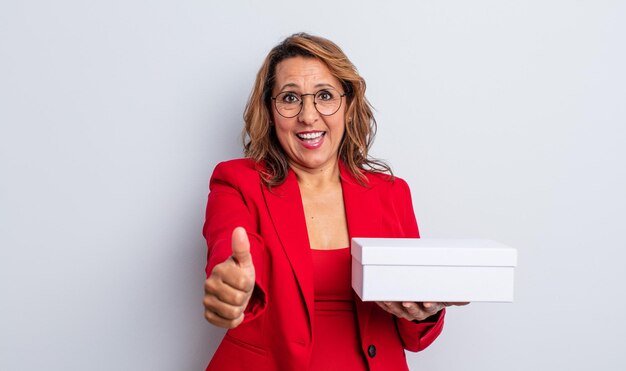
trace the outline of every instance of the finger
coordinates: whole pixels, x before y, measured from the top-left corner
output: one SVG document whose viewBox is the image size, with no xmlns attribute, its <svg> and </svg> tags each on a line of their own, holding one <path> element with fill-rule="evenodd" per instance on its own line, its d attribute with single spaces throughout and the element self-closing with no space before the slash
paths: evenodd
<svg viewBox="0 0 626 371">
<path fill-rule="evenodd" d="M 405 312 L 409 314 L 411 317 L 415 319 L 421 317 L 423 314 L 423 312 L 418 304 L 414 302 L 404 302 L 403 301 L 402 306 L 403 307 Z"/>
<path fill-rule="evenodd" d="M 225 261 L 215 266 L 212 271 L 211 274 L 207 280 L 213 281 L 216 285 L 218 282 L 222 282 L 238 290 L 247 292 L 251 292 L 254 287 L 255 279 L 254 267 L 246 268 L 239 267 L 232 256 Z M 205 282 L 205 292 L 207 290 Z"/>
<path fill-rule="evenodd" d="M 424 303 L 408 302 L 410 303 L 403 303 L 403 306 L 406 310 L 409 315 L 409 320 L 423 321 L 427 319 L 437 313 L 430 310 L 437 310 L 429 302 L 427 305 L 428 309 L 424 308 Z"/>
<path fill-rule="evenodd" d="M 435 302 L 423 302 L 422 305 L 423 310 L 430 316 L 435 314 L 445 307 L 445 303 Z"/>
<path fill-rule="evenodd" d="M 244 306 L 236 306 L 225 303 L 220 300 L 216 297 L 211 295 L 206 295 L 203 300 L 205 311 L 209 311 L 220 317 L 225 320 L 229 321 L 234 320 L 238 318 L 243 314 L 244 310 Z"/>
<path fill-rule="evenodd" d="M 221 266 L 215 268 L 212 274 L 215 273 L 219 280 L 237 290 L 243 291 L 250 294 L 254 286 L 255 281 L 254 268 L 252 267 L 243 269 L 237 265 L 233 259 L 229 259 Z"/>
<path fill-rule="evenodd" d="M 391 307 L 393 311 L 392 313 L 398 317 L 401 318 L 410 319 L 408 320 L 412 319 L 401 302 L 391 302 L 390 308 Z"/>
<path fill-rule="evenodd" d="M 246 232 L 243 227 L 237 227 L 233 230 L 232 237 L 232 256 L 239 266 L 246 267 L 253 266 L 252 262 L 252 258 L 250 254 L 250 245 L 248 237 Z"/>
<path fill-rule="evenodd" d="M 231 329 L 236 327 L 242 322 L 244 318 L 243 313 L 239 318 L 232 320 L 228 320 L 221 317 L 217 314 L 209 310 L 205 310 L 204 315 L 206 320 L 210 323 L 214 325 L 219 327 Z"/>
<path fill-rule="evenodd" d="M 205 295 L 211 295 L 217 297 L 221 301 L 231 305 L 242 306 L 246 304 L 250 296 L 248 291 L 245 291 L 234 287 L 220 280 L 216 279 L 207 279 L 205 282 Z"/>
<path fill-rule="evenodd" d="M 393 314 L 394 311 L 393 302 L 389 302 L 388 301 L 384 302 L 376 302 L 382 309 L 388 312 Z"/>
<path fill-rule="evenodd" d="M 400 318 L 410 319 L 408 315 L 404 310 L 400 303 L 398 302 L 381 302 L 379 305 L 386 311 Z"/>
</svg>

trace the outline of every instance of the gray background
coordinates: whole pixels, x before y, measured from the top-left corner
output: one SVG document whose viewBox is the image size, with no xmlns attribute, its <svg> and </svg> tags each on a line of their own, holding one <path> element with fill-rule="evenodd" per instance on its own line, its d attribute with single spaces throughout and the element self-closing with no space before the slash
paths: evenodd
<svg viewBox="0 0 626 371">
<path fill-rule="evenodd" d="M 380 128 L 373 154 L 390 161 L 396 173 L 410 183 L 423 237 L 488 237 L 519 248 L 519 266 L 516 272 L 516 301 L 512 304 L 478 304 L 450 309 L 444 334 L 426 351 L 408 356 L 412 370 L 625 370 L 625 301 L 626 124 L 626 6 L 624 1 L 436 1 L 404 2 L 320 1 L 313 2 L 145 1 L 32 1 L 0 2 L 0 370 L 203 370 L 224 333 L 203 320 L 201 303 L 205 249 L 201 234 L 209 175 L 217 162 L 242 155 L 239 140 L 243 109 L 256 72 L 269 49 L 291 32 L 306 31 L 325 36 L 341 45 L 368 82 L 368 97 L 375 106 Z"/>
</svg>

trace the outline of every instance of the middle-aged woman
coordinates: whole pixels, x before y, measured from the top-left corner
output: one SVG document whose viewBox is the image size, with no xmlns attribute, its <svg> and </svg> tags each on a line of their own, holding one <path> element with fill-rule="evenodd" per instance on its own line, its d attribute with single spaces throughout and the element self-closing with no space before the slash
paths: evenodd
<svg viewBox="0 0 626 371">
<path fill-rule="evenodd" d="M 260 69 L 245 112 L 245 158 L 218 163 L 211 178 L 204 233 L 208 246 L 204 303 L 206 319 L 212 324 L 229 329 L 206 369 L 213 370 L 408 370 L 404 350 L 419 351 L 431 344 L 442 330 L 446 303 L 387 302 L 383 303 L 362 302 L 351 289 L 349 244 L 352 237 L 419 237 L 409 189 L 404 181 L 392 175 L 388 166 L 367 156 L 376 126 L 371 108 L 365 98 L 365 82 L 340 48 L 329 40 L 306 34 L 294 34 L 272 49 Z"/>
</svg>

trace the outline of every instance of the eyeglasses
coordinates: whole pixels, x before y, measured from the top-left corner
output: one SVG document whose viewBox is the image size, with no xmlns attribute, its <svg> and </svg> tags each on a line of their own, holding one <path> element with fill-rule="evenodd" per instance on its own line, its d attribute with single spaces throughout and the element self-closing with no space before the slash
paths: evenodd
<svg viewBox="0 0 626 371">
<path fill-rule="evenodd" d="M 325 88 L 313 94 L 299 94 L 287 91 L 279 93 L 276 97 L 270 97 L 274 102 L 277 112 L 282 116 L 286 118 L 292 118 L 296 116 L 302 111 L 303 103 L 303 98 L 306 96 L 314 96 L 314 106 L 321 115 L 328 116 L 332 115 L 338 111 L 342 103 L 342 97 L 346 96 L 346 93 L 341 94 L 336 90 L 332 88 Z"/>
</svg>

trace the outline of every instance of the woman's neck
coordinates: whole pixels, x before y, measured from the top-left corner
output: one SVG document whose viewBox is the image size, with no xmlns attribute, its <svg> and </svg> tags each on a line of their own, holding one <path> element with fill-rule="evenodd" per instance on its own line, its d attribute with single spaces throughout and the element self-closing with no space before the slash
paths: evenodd
<svg viewBox="0 0 626 371">
<path fill-rule="evenodd" d="M 321 168 L 311 169 L 302 167 L 295 164 L 290 164 L 291 169 L 293 170 L 296 176 L 298 183 L 301 188 L 316 189 L 321 189 L 334 186 L 340 183 L 340 174 L 338 161 L 335 161 Z"/>
</svg>

